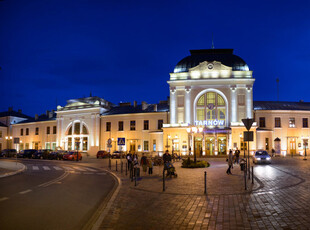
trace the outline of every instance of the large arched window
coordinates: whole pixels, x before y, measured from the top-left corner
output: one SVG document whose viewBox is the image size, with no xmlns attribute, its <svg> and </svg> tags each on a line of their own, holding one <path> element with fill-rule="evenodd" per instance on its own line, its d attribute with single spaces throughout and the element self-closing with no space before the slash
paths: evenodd
<svg viewBox="0 0 310 230">
<path fill-rule="evenodd" d="M 196 121 L 198 121 L 201 126 L 201 121 L 203 125 L 223 125 L 225 124 L 226 114 L 226 106 L 224 98 L 219 94 L 215 92 L 208 92 L 202 95 L 201 95 L 197 101 L 196 108 Z"/>
<path fill-rule="evenodd" d="M 77 121 L 70 123 L 70 124 L 67 129 L 66 134 L 66 149 L 69 150 L 81 150 L 86 151 L 88 150 L 88 146 L 89 132 L 87 127 L 85 123 L 78 121 Z"/>
</svg>

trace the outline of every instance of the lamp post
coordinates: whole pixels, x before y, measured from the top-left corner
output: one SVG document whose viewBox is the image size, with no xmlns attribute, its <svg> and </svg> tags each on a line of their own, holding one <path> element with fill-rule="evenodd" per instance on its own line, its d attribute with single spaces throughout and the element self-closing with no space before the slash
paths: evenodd
<svg viewBox="0 0 310 230">
<path fill-rule="evenodd" d="M 187 131 L 191 138 L 192 139 L 193 139 L 192 136 L 195 132 L 196 134 L 198 130 L 197 127 L 190 127 L 186 129 L 188 130 Z M 197 160 L 196 159 L 196 152 L 194 148 L 194 161 L 195 165 Z M 191 144 L 194 145 L 194 143 Z M 193 145 L 192 147 L 194 147 Z"/>
<path fill-rule="evenodd" d="M 81 142 L 79 141 L 76 142 L 77 158 L 76 161 L 79 161 L 78 155 L 79 156 L 78 154 L 79 146 Z"/>
</svg>

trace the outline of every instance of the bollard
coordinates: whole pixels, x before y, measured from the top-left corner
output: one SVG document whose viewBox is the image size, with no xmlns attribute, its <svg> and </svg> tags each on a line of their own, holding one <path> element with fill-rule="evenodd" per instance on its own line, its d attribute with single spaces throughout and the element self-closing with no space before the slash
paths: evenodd
<svg viewBox="0 0 310 230">
<path fill-rule="evenodd" d="M 127 169 L 128 165 L 127 167 L 127 161 L 126 164 L 126 177 L 127 175 Z"/>
<path fill-rule="evenodd" d="M 131 175 L 131 182 L 133 182 L 133 174 L 134 172 L 133 165 L 132 163 L 130 167 Z"/>
<path fill-rule="evenodd" d="M 254 167 L 252 165 L 252 184 L 254 184 Z"/>
<path fill-rule="evenodd" d="M 208 193 L 207 192 L 207 173 L 205 170 L 204 175 L 205 182 L 204 185 L 204 194 Z"/>
<path fill-rule="evenodd" d="M 121 161 L 121 173 L 123 173 L 123 161 Z"/>
<path fill-rule="evenodd" d="M 111 159 L 109 157 L 109 168 L 111 171 Z"/>
<path fill-rule="evenodd" d="M 163 191 L 165 191 L 165 169 L 163 169 Z"/>
<path fill-rule="evenodd" d="M 117 166 L 117 159 L 116 162 L 116 173 L 118 171 Z"/>
</svg>

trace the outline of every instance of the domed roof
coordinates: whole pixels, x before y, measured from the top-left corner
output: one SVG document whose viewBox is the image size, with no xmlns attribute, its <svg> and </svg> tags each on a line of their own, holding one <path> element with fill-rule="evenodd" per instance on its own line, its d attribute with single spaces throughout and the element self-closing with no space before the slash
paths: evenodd
<svg viewBox="0 0 310 230">
<path fill-rule="evenodd" d="M 210 62 L 214 61 L 218 61 L 227 66 L 232 67 L 233 72 L 234 71 L 247 71 L 249 70 L 248 66 L 244 60 L 238 56 L 234 55 L 233 53 L 233 49 L 204 49 L 200 50 L 190 50 L 191 55 L 184 58 L 178 63 L 174 69 L 174 73 L 185 72 L 187 72 L 189 69 L 198 65 L 202 62 L 206 61 Z"/>
</svg>

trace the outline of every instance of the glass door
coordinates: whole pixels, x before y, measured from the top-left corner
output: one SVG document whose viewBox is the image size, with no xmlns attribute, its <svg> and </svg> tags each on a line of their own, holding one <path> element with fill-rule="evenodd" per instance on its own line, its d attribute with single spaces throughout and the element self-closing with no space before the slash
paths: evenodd
<svg viewBox="0 0 310 230">
<path fill-rule="evenodd" d="M 206 137 L 206 144 L 205 142 L 206 146 L 206 155 L 214 155 L 214 143 L 215 139 L 212 135 L 212 137 Z"/>
<path fill-rule="evenodd" d="M 219 136 L 218 139 L 218 147 L 219 155 L 226 155 L 227 153 L 227 140 L 226 136 Z"/>
</svg>

